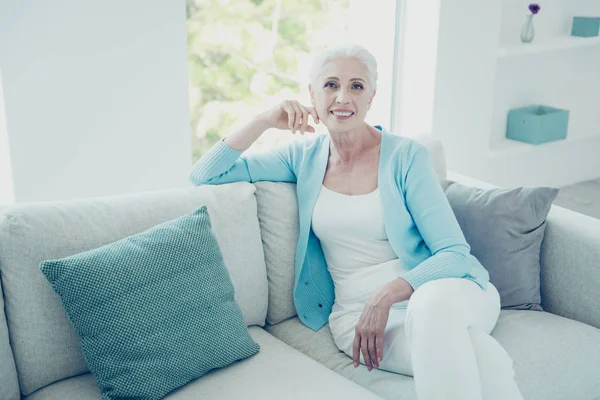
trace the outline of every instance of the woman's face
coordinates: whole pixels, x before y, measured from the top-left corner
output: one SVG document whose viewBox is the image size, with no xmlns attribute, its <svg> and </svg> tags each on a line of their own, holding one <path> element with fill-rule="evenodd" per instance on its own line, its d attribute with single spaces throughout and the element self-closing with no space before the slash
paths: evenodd
<svg viewBox="0 0 600 400">
<path fill-rule="evenodd" d="M 374 96 L 375 92 L 369 85 L 366 67 L 359 61 L 353 58 L 345 58 L 331 61 L 324 65 L 315 81 L 309 86 L 313 107 L 315 107 L 320 120 L 332 131 L 348 131 L 363 125 L 366 115 Z"/>
</svg>

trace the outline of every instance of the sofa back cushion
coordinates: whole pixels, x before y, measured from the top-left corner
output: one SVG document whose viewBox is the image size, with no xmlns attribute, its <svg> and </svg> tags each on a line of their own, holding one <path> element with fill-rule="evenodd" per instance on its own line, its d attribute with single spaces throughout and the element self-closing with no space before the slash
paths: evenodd
<svg viewBox="0 0 600 400">
<path fill-rule="evenodd" d="M 226 185 L 194 187 L 61 202 L 19 204 L 0 208 L 0 265 L 5 295 L 6 316 L 22 395 L 26 396 L 41 387 L 59 380 L 87 372 L 79 340 L 61 304 L 59 297 L 54 293 L 40 270 L 40 263 L 45 260 L 62 258 L 103 246 L 191 212 L 203 205 L 207 206 L 214 231 L 235 289 L 235 300 L 240 305 L 246 325 L 264 325 L 267 311 L 268 291 L 263 249 L 261 243 L 254 186 L 243 181 Z"/>
<path fill-rule="evenodd" d="M 257 189 L 256 194 L 258 206 L 258 215 L 262 236 L 269 287 L 269 302 L 267 316 L 267 322 L 272 325 L 297 315 L 293 301 L 294 271 L 295 252 L 299 233 L 298 208 L 296 193 L 296 185 L 291 183 L 259 182 L 254 184 Z M 435 170 L 441 180 L 446 179 L 446 166 L 443 148 L 441 142 L 435 136 L 423 135 L 413 139 L 424 145 L 428 150 Z"/>
<path fill-rule="evenodd" d="M 447 169 L 443 145 L 437 137 L 433 135 L 422 135 L 410 138 L 418 142 L 426 147 L 430 155 L 431 160 L 433 164 L 434 169 L 440 180 L 446 179 L 447 175 Z"/>
<path fill-rule="evenodd" d="M 296 194 L 296 184 L 281 182 L 258 182 L 254 184 L 257 188 L 256 195 L 258 206 L 258 217 L 260 225 L 269 285 L 268 299 L 269 297 L 266 321 L 272 325 L 296 315 L 293 297 L 295 255 L 299 232 L 298 204 Z"/>
</svg>

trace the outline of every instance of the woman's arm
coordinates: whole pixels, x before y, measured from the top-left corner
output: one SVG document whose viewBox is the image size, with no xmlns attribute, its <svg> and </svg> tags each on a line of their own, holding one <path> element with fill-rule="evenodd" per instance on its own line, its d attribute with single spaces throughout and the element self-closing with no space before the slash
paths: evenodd
<svg viewBox="0 0 600 400">
<path fill-rule="evenodd" d="M 297 128 L 302 134 L 306 131 L 314 132 L 314 128 L 308 125 L 308 115 L 313 115 L 314 120 L 318 122 L 316 111 L 309 107 L 303 107 L 298 102 L 286 101 L 255 118 L 243 127 L 229 136 L 219 141 L 202 157 L 194 164 L 188 178 L 194 185 L 211 184 L 221 184 L 242 181 L 250 182 L 265 181 L 296 182 L 297 161 L 301 154 L 302 142 L 296 141 L 287 145 L 280 146 L 266 153 L 242 155 L 268 128 L 290 129 L 294 132 Z"/>
<path fill-rule="evenodd" d="M 454 277 L 461 278 L 471 273 L 470 247 L 467 242 L 438 179 L 426 147 L 415 142 L 412 156 L 407 170 L 403 177 L 406 202 L 407 207 L 425 243 L 433 255 L 425 260 L 402 276 L 415 290 L 429 280 Z"/>
<path fill-rule="evenodd" d="M 189 179 L 194 185 L 213 184 L 222 184 L 243 181 L 252 183 L 263 180 L 289 182 L 296 182 L 295 169 L 293 163 L 293 148 L 298 142 L 279 147 L 268 152 L 257 154 L 242 155 L 243 151 L 237 148 L 244 147 L 247 143 L 251 144 L 264 132 L 262 122 L 254 120 L 233 135 L 233 140 L 229 137 L 220 140 L 203 156 L 193 166 L 189 175 Z"/>
</svg>

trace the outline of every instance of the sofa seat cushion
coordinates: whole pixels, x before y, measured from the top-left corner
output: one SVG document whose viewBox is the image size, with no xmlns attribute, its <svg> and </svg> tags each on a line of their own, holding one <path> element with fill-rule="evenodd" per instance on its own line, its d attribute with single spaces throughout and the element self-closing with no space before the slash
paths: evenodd
<svg viewBox="0 0 600 400">
<path fill-rule="evenodd" d="M 332 371 L 273 336 L 260 327 L 250 326 L 248 331 L 252 339 L 261 346 L 260 352 L 254 356 L 234 363 L 227 367 L 211 371 L 202 377 L 175 391 L 165 397 L 166 400 L 225 399 L 320 399 L 327 400 L 335 398 L 355 398 L 363 400 L 382 400 L 379 396 Z M 88 400 L 101 399 L 101 394 L 90 373 L 61 381 L 41 389 L 26 398 L 28 400 Z"/>
<path fill-rule="evenodd" d="M 501 311 L 500 319 L 492 334 L 513 359 L 517 382 L 525 399 L 539 400 L 566 399 L 597 399 L 600 394 L 600 329 L 577 321 L 545 312 L 523 311 L 507 311 Z"/>
<path fill-rule="evenodd" d="M 600 329 L 572 320 L 544 312 L 503 310 L 492 334 L 513 359 L 517 382 L 525 399 L 529 400 L 578 399 L 596 399 L 600 391 Z M 386 399 L 416 399 L 412 377 L 375 369 L 370 372 L 362 363 L 356 370 L 352 364 L 352 359 L 336 348 L 328 323 L 316 333 L 303 325 L 297 316 L 274 325 L 266 325 L 265 330 L 329 368 L 369 389 Z"/>
<path fill-rule="evenodd" d="M 412 377 L 393 373 L 382 370 L 374 369 L 370 372 L 362 363 L 358 368 L 354 368 L 351 358 L 337 348 L 328 323 L 316 332 L 304 325 L 297 316 L 273 325 L 265 324 L 265 330 L 301 352 L 311 357 L 328 368 L 370 390 L 383 398 L 398 400 L 413 400 L 417 398 Z"/>
</svg>

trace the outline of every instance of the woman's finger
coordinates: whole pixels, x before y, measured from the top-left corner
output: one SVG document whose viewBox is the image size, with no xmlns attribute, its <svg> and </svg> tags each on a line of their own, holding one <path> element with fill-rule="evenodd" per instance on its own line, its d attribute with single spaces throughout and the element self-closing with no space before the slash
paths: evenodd
<svg viewBox="0 0 600 400">
<path fill-rule="evenodd" d="M 305 107 L 301 106 L 302 118 L 302 122 L 300 126 L 300 131 L 303 136 L 305 134 L 306 128 L 308 124 L 308 119 L 309 113 L 306 109 Z"/>
<path fill-rule="evenodd" d="M 378 338 L 375 334 L 371 343 L 370 351 L 370 355 L 371 355 L 374 368 L 378 368 L 379 360 Z"/>
<path fill-rule="evenodd" d="M 376 339 L 375 335 L 369 337 L 368 342 L 368 346 L 367 346 L 369 353 L 370 360 L 372 367 L 373 368 L 377 368 L 377 361 L 376 342 L 375 344 Z"/>
<path fill-rule="evenodd" d="M 287 114 L 288 120 L 288 126 L 291 131 L 293 128 L 293 121 L 295 112 L 293 108 L 288 101 L 284 102 L 282 107 L 283 109 Z"/>
<path fill-rule="evenodd" d="M 383 357 L 383 334 L 380 334 L 375 336 L 375 340 L 376 356 L 377 357 L 376 361 L 376 365 L 377 369 L 379 367 L 379 363 L 382 361 Z"/>
<path fill-rule="evenodd" d="M 368 346 L 368 337 L 366 337 L 361 339 L 361 348 L 363 356 L 364 362 L 370 372 L 372 368 L 371 363 L 371 361 L 369 355 Z"/>
<path fill-rule="evenodd" d="M 355 369 L 359 365 L 360 361 L 360 344 L 361 340 L 360 339 L 360 335 L 357 333 L 355 333 L 355 338 L 353 344 L 353 361 Z"/>
<path fill-rule="evenodd" d="M 302 113 L 299 106 L 299 105 L 295 102 L 291 104 L 295 112 L 295 116 L 292 129 L 293 133 L 297 130 L 299 125 L 300 125 L 302 116 Z"/>
<path fill-rule="evenodd" d="M 313 127 L 310 125 L 308 125 L 306 129 L 307 132 L 314 133 L 316 132 L 314 127 Z"/>
</svg>

